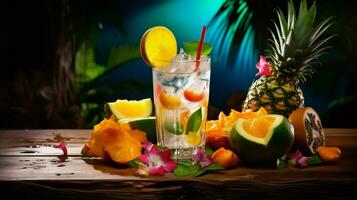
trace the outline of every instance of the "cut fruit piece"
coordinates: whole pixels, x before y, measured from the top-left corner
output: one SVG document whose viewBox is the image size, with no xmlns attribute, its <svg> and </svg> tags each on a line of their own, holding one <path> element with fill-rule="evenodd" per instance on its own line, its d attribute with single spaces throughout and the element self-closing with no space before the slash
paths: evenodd
<svg viewBox="0 0 357 200">
<path fill-rule="evenodd" d="M 229 140 L 232 147 L 243 161 L 249 163 L 275 162 L 277 158 L 282 156 L 289 152 L 294 140 L 294 129 L 287 119 L 281 115 L 271 114 L 273 115 L 265 115 L 252 119 L 238 119 L 231 133 Z"/>
<path fill-rule="evenodd" d="M 174 109 L 178 108 L 181 104 L 181 101 L 179 97 L 174 96 L 170 94 L 167 94 L 162 92 L 159 94 L 159 98 L 161 103 L 164 108 L 173 110 Z"/>
<path fill-rule="evenodd" d="M 194 102 L 198 102 L 202 100 L 204 96 L 204 93 L 202 92 L 197 92 L 192 90 L 186 89 L 188 90 L 185 90 L 183 94 L 184 94 L 185 99 L 187 99 L 189 101 Z"/>
<path fill-rule="evenodd" d="M 321 121 L 318 115 L 315 110 L 310 107 L 304 107 L 296 110 L 289 116 L 289 121 L 293 124 L 295 131 L 295 147 L 297 148 L 306 155 L 310 155 L 315 153 L 316 149 L 321 146 L 325 146 L 325 139 L 324 132 Z"/>
<path fill-rule="evenodd" d="M 149 117 L 152 113 L 152 102 L 150 98 L 149 98 L 138 101 L 134 100 L 118 100 L 114 102 L 107 103 L 105 106 L 105 110 L 107 117 L 111 115 L 112 114 L 115 118 L 119 120 L 127 118 L 144 118 Z"/>
<path fill-rule="evenodd" d="M 156 68 L 165 67 L 169 65 L 172 58 L 176 57 L 177 51 L 177 46 L 176 39 L 174 35 L 168 28 L 161 26 L 156 26 L 147 30 L 144 34 L 141 39 L 140 45 L 140 49 L 141 55 L 145 63 L 150 66 Z"/>
<path fill-rule="evenodd" d="M 121 164 L 125 164 L 141 155 L 141 142 L 145 142 L 146 138 L 145 133 L 137 130 L 133 131 L 123 124 L 119 124 L 114 121 L 110 119 L 105 119 L 95 126 L 93 132 L 89 140 L 83 148 L 82 152 L 84 156 L 90 156 L 101 157 L 109 159 Z"/>
<path fill-rule="evenodd" d="M 259 117 L 265 115 L 267 115 L 267 111 L 262 107 L 256 112 L 239 112 L 235 110 L 232 109 L 229 115 L 227 117 L 222 111 L 219 115 L 218 120 L 213 120 L 207 121 L 206 128 L 206 145 L 214 149 L 219 149 L 217 148 L 223 147 L 227 149 L 231 149 L 228 139 L 231 132 L 232 127 L 233 127 L 238 119 L 251 119 Z"/>
<path fill-rule="evenodd" d="M 239 159 L 235 153 L 228 149 L 221 147 L 212 154 L 212 157 L 213 161 L 217 163 L 226 169 L 229 168 L 233 167 L 239 163 Z"/>
</svg>

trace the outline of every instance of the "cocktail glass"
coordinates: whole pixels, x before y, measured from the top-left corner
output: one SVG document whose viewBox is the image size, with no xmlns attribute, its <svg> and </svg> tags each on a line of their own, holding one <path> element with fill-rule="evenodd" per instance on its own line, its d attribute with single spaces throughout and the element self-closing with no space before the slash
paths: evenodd
<svg viewBox="0 0 357 200">
<path fill-rule="evenodd" d="M 172 158 L 177 160 L 186 159 L 191 159 L 196 153 L 199 148 L 204 148 L 205 140 L 205 128 L 206 124 L 209 95 L 210 71 L 210 57 L 203 57 L 198 61 L 191 58 L 186 58 L 180 53 L 177 57 L 170 61 L 169 66 L 162 68 L 153 68 L 154 103 L 155 107 L 157 135 L 158 146 L 170 149 Z"/>
</svg>

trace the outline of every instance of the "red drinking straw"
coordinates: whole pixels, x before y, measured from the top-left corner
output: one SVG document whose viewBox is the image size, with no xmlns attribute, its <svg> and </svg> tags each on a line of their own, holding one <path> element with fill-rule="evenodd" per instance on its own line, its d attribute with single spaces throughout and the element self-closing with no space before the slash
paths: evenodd
<svg viewBox="0 0 357 200">
<path fill-rule="evenodd" d="M 196 66 L 194 72 L 195 70 L 195 72 L 199 70 L 199 66 L 200 62 L 201 54 L 204 42 L 205 35 L 207 27 L 205 26 L 203 26 L 202 29 L 201 36 L 197 51 L 196 60 Z"/>
</svg>

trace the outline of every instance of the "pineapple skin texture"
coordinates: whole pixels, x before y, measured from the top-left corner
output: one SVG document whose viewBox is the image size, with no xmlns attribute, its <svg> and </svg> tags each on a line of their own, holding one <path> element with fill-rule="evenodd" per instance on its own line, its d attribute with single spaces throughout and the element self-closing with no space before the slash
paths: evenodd
<svg viewBox="0 0 357 200">
<path fill-rule="evenodd" d="M 294 111 L 298 108 L 304 106 L 304 99 L 303 94 L 301 89 L 296 82 L 288 82 L 283 80 L 277 79 L 272 76 L 261 76 L 259 79 L 252 83 L 247 94 L 247 96 L 243 103 L 242 108 L 243 112 L 253 111 L 257 111 L 260 107 L 264 107 L 268 113 L 273 114 L 281 114 L 287 117 Z"/>
</svg>

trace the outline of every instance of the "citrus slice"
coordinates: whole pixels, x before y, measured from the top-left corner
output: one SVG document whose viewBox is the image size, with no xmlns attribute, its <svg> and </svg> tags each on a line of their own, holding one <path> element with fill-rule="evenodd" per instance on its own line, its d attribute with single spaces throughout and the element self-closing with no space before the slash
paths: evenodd
<svg viewBox="0 0 357 200">
<path fill-rule="evenodd" d="M 194 132 L 190 132 L 189 134 L 188 132 L 187 138 L 187 142 L 192 145 L 197 147 L 198 146 L 201 144 L 201 134 L 200 132 L 196 133 Z"/>
<path fill-rule="evenodd" d="M 161 103 L 166 109 L 170 109 L 172 110 L 177 108 L 181 105 L 181 101 L 179 97 L 174 96 L 170 94 L 167 94 L 162 92 L 162 93 L 159 94 L 159 98 Z"/>
<path fill-rule="evenodd" d="M 168 28 L 161 26 L 155 26 L 146 31 L 143 35 L 141 39 L 140 45 L 140 49 L 141 55 L 145 63 L 150 66 L 156 68 L 165 67 L 169 65 L 172 58 L 176 56 L 177 52 L 177 46 L 176 39 L 174 35 Z"/>
<path fill-rule="evenodd" d="M 117 101 L 108 103 L 105 105 L 105 109 L 107 113 L 107 116 L 111 114 L 115 116 L 114 117 L 118 119 L 118 120 L 128 118 L 144 118 L 149 117 L 152 113 L 152 102 L 150 98 L 149 98 L 138 101 L 134 100 L 122 100 L 118 99 Z"/>
</svg>

